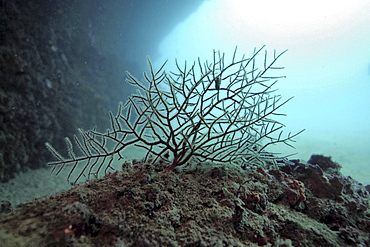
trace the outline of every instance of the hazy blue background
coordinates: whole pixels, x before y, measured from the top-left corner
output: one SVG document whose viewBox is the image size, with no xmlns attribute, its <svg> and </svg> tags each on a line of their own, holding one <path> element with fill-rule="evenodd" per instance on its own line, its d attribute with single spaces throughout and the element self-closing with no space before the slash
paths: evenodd
<svg viewBox="0 0 370 247">
<path fill-rule="evenodd" d="M 220 50 L 231 56 L 236 44 L 240 53 L 252 54 L 254 48 L 267 44 L 267 50 L 272 53 L 275 48 L 279 52 L 290 49 L 280 60 L 278 64 L 285 67 L 284 74 L 288 77 L 278 82 L 279 93 L 286 97 L 294 96 L 296 97 L 281 110 L 289 115 L 282 121 L 287 125 L 287 131 L 298 131 L 303 128 L 307 130 L 297 138 L 296 150 L 281 150 L 281 146 L 277 150 L 289 153 L 300 152 L 296 157 L 307 161 L 312 153 L 317 153 L 330 156 L 343 166 L 342 172 L 355 178 L 364 183 L 370 183 L 370 96 L 370 2 L 357 0 L 353 1 L 309 1 L 305 3 L 301 1 L 271 1 L 221 0 L 210 0 L 204 2 L 196 11 L 180 23 L 164 38 L 159 48 L 160 56 L 153 59 L 157 66 L 167 59 L 172 63 L 175 58 L 192 61 L 198 57 L 206 59 L 211 57 L 213 49 Z"/>
</svg>

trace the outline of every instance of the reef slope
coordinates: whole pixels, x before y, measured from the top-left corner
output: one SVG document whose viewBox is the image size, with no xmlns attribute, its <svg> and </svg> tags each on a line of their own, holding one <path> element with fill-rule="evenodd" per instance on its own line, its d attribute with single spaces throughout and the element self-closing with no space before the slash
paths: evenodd
<svg viewBox="0 0 370 247">
<path fill-rule="evenodd" d="M 313 155 L 309 164 L 295 160 L 279 164 L 279 169 L 266 170 L 248 169 L 210 164 L 199 164 L 189 167 L 168 172 L 163 171 L 164 166 L 159 164 L 153 166 L 137 161 L 125 163 L 122 171 L 115 172 L 85 184 L 80 184 L 67 191 L 20 206 L 12 212 L 0 214 L 0 241 L 7 246 L 258 246 L 370 246 L 370 228 L 369 193 L 365 187 L 348 177 L 343 177 L 339 172 L 339 166 L 326 157 Z"/>
</svg>

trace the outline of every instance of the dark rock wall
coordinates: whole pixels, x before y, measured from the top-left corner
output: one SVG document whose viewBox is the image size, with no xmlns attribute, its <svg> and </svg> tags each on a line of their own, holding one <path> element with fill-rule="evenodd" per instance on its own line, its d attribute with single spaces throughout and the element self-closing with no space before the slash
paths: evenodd
<svg viewBox="0 0 370 247">
<path fill-rule="evenodd" d="M 66 155 L 64 137 L 73 135 L 77 128 L 89 129 L 97 125 L 101 131 L 109 127 L 108 111 L 115 112 L 119 101 L 124 101 L 134 90 L 124 83 L 125 75 L 124 71 L 128 70 L 136 75 L 145 69 L 145 55 L 150 54 L 156 55 L 156 48 L 162 37 L 173 28 L 176 22 L 184 18 L 199 5 L 201 1 L 190 1 L 180 5 L 181 1 L 147 1 L 99 1 L 95 0 L 81 1 L 51 1 L 31 0 L 27 1 L 3 0 L 0 4 L 1 11 L 0 20 L 0 182 L 8 181 L 16 172 L 41 167 L 53 159 L 43 144 L 49 142 L 64 155 Z"/>
</svg>

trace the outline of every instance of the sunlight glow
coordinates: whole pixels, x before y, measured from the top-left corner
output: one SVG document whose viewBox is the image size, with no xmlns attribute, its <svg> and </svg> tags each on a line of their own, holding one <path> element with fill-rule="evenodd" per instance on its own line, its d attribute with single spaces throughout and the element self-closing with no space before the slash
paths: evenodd
<svg viewBox="0 0 370 247">
<path fill-rule="evenodd" d="M 232 0 L 224 1 L 220 0 L 217 5 L 220 11 L 217 15 L 227 17 L 225 18 L 219 18 L 224 21 L 219 24 L 224 25 L 238 33 L 242 35 L 256 30 L 275 37 L 279 36 L 287 38 L 294 36 L 295 39 L 300 36 L 309 37 L 313 35 L 322 35 L 326 32 L 339 31 L 346 28 L 349 24 L 354 25 L 353 20 L 359 20 L 368 14 L 364 12 L 370 1 L 360 0 L 347 1 L 323 0 L 300 1 L 294 0 L 261 0 L 257 1 L 241 0 Z"/>
<path fill-rule="evenodd" d="M 272 30 L 277 27 L 291 27 L 297 30 L 301 29 L 303 27 L 308 31 L 307 29 L 316 29 L 325 26 L 328 28 L 339 23 L 344 22 L 358 11 L 360 10 L 364 1 L 344 1 L 322 0 L 303 1 L 289 0 L 274 1 L 268 0 L 253 1 L 233 0 L 236 4 L 229 4 L 240 19 L 251 22 L 260 26 L 260 27 L 264 26 L 269 29 Z M 250 8 L 252 11 L 244 11 Z"/>
</svg>

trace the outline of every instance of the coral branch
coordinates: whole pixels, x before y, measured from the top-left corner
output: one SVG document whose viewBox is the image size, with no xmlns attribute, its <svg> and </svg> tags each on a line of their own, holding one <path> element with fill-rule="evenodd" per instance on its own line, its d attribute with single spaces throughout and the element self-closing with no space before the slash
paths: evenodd
<svg viewBox="0 0 370 247">
<path fill-rule="evenodd" d="M 68 177 L 68 181 L 78 164 L 84 163 L 84 168 L 78 175 L 74 182 L 78 181 L 82 177 L 90 178 L 91 175 L 97 176 L 103 166 L 105 172 L 110 171 L 114 157 L 123 158 L 123 152 L 127 146 L 135 146 L 145 151 L 145 160 L 153 163 L 163 160 L 168 162 L 167 170 L 171 170 L 175 167 L 184 165 L 193 159 L 201 161 L 225 162 L 230 163 L 238 161 L 249 162 L 273 157 L 265 149 L 270 145 L 281 143 L 289 145 L 293 138 L 301 132 L 283 137 L 283 124 L 272 118 L 277 115 L 285 115 L 277 112 L 279 108 L 286 104 L 290 99 L 283 101 L 280 95 L 272 95 L 277 79 L 285 77 L 270 75 L 270 71 L 283 69 L 274 65 L 278 58 L 287 51 L 277 54 L 275 50 L 270 62 L 265 50 L 262 69 L 257 68 L 257 58 L 265 47 L 254 51 L 250 58 L 243 57 L 237 60 L 237 49 L 235 49 L 231 62 L 225 61 L 225 55 L 215 51 L 213 53 L 213 61 L 202 63 L 200 59 L 190 67 L 186 62 L 183 67 L 176 61 L 177 71 L 167 73 L 164 69 L 166 62 L 156 71 L 148 57 L 149 73 L 143 73 L 148 86 L 138 80 L 127 71 L 128 83 L 138 88 L 137 93 L 129 97 L 125 105 L 120 104 L 116 117 L 110 112 L 111 129 L 104 133 L 92 130 L 86 132 L 79 130 L 81 138 L 74 137 L 74 141 L 83 155 L 79 158 L 74 154 L 72 142 L 66 138 L 69 158 L 65 160 L 49 143 L 45 144 L 58 161 L 48 163 L 56 168 L 60 164 L 57 174 L 68 164 L 74 164 Z M 113 143 L 112 148 L 107 148 L 107 143 Z"/>
</svg>

